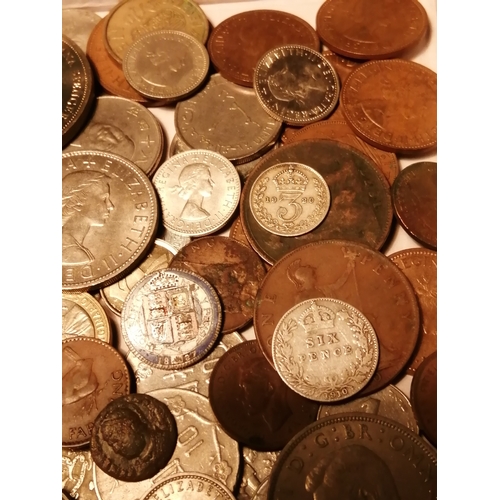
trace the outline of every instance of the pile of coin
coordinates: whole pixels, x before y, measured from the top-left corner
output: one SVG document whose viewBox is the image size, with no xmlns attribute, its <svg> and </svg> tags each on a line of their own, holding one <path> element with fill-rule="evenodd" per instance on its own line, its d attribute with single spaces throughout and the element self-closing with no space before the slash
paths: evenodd
<svg viewBox="0 0 500 500">
<path fill-rule="evenodd" d="M 436 419 L 437 341 L 436 310 L 437 295 L 436 162 L 421 160 L 436 149 L 436 73 L 409 59 L 412 50 L 424 50 L 429 24 L 425 8 L 415 0 L 369 2 L 340 0 L 316 1 L 316 27 L 288 11 L 255 9 L 231 15 L 215 24 L 194 0 L 122 0 L 103 18 L 85 10 L 63 10 L 62 299 L 62 499 L 123 500 L 177 499 L 302 500 L 333 498 L 435 499 L 437 495 Z M 400 228 L 409 239 L 405 249 L 389 251 Z M 406 374 L 413 376 L 409 399 L 397 386 Z M 419 159 L 400 170 L 402 156 Z M 176 130 L 170 138 L 164 128 Z"/>
</svg>

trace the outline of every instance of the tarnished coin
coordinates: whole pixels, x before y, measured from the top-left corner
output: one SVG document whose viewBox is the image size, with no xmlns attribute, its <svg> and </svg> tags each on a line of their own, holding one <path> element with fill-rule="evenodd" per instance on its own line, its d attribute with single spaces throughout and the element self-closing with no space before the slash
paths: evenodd
<svg viewBox="0 0 500 500">
<path fill-rule="evenodd" d="M 250 174 L 254 169 L 261 159 L 264 154 L 271 150 L 275 150 L 281 146 L 280 141 L 276 141 L 263 150 L 259 156 L 249 161 L 243 163 L 239 163 L 236 161 L 233 162 L 240 176 L 240 179 L 243 185 Z"/>
<path fill-rule="evenodd" d="M 175 155 L 179 153 L 185 152 L 190 150 L 194 148 L 192 148 L 182 141 L 177 134 L 175 134 L 171 142 L 168 152 L 168 158 L 170 158 Z"/>
<path fill-rule="evenodd" d="M 403 169 L 395 181 L 392 188 L 392 200 L 395 213 L 404 230 L 413 238 L 420 243 L 435 250 L 437 246 L 437 162 L 418 162 L 410 165 Z"/>
<path fill-rule="evenodd" d="M 123 69 L 125 77 L 132 87 L 147 98 L 161 100 L 165 103 L 172 103 L 186 97 L 197 89 L 203 82 L 208 74 L 209 62 L 209 55 L 204 45 L 193 37 L 183 32 L 170 30 L 161 30 L 148 33 L 135 41 L 124 55 L 123 62 Z"/>
<path fill-rule="evenodd" d="M 262 452 L 251 449 L 247 447 L 242 447 L 243 465 L 242 476 L 237 498 L 240 500 L 252 500 L 259 497 L 254 497 L 258 492 L 262 492 L 263 484 L 268 482 L 268 478 L 277 459 L 279 452 Z"/>
<path fill-rule="evenodd" d="M 349 398 L 365 387 L 375 373 L 379 356 L 379 348 L 376 333 L 366 317 L 358 310 L 347 303 L 336 299 L 326 298 L 317 298 L 303 301 L 289 309 L 281 318 L 276 326 L 272 339 L 272 354 L 274 366 L 285 383 L 294 391 L 309 399 L 321 402 L 333 402 Z"/>
<path fill-rule="evenodd" d="M 72 450 L 68 448 L 62 448 L 62 481 L 63 499 L 65 492 L 69 495 L 65 498 L 71 499 L 86 500 L 96 500 L 96 495 L 94 490 L 92 469 L 93 467 L 93 461 L 91 455 L 90 450 Z"/>
<path fill-rule="evenodd" d="M 221 308 L 219 300 L 211 285 L 202 278 L 191 272 L 177 270 L 163 269 L 146 275 L 135 285 L 128 295 L 123 306 L 121 318 L 122 333 L 129 348 L 138 358 L 154 367 L 166 370 L 179 369 L 194 364 L 207 354 L 217 340 L 221 325 Z"/>
<path fill-rule="evenodd" d="M 250 208 L 255 219 L 261 226 L 274 234 L 291 237 L 305 234 L 319 225 L 324 219 L 328 213 L 330 202 L 330 192 L 327 183 L 319 173 L 307 165 L 294 162 L 287 162 L 274 165 L 261 172 L 252 185 L 249 195 Z"/>
<path fill-rule="evenodd" d="M 93 11 L 81 8 L 69 8 L 67 9 L 62 9 L 62 33 L 76 43 L 84 53 L 86 52 L 87 44 L 90 34 L 94 28 L 101 19 L 102 18 Z"/>
<path fill-rule="evenodd" d="M 139 103 L 121 97 L 109 96 L 101 96 L 96 99 L 96 106 L 90 119 L 83 130 L 70 143 L 63 152 L 86 150 L 96 150 L 119 155 L 132 162 L 139 167 L 148 175 L 156 168 L 162 155 L 164 146 L 163 131 L 158 121 L 152 113 Z"/>
<path fill-rule="evenodd" d="M 90 443 L 91 454 L 95 464 L 111 477 L 128 482 L 138 482 L 152 477 L 165 467 L 172 455 L 177 441 L 177 429 L 175 419 L 166 404 L 146 394 L 130 394 L 114 400 L 107 405 L 99 414 L 95 420 Z"/>
<path fill-rule="evenodd" d="M 104 286 L 119 279 L 146 253 L 154 238 L 158 224 L 158 206 L 155 191 L 151 182 L 141 169 L 129 161 L 119 156 L 97 151 L 74 152 L 62 154 L 62 290 L 90 289 L 99 285 Z"/>
<path fill-rule="evenodd" d="M 221 155 L 207 150 L 191 150 L 174 156 L 161 165 L 154 176 L 153 181 L 161 201 L 164 226 L 176 232 L 190 236 L 201 236 L 213 233 L 222 228 L 229 220 L 235 211 L 239 202 L 241 187 L 239 176 L 231 162 Z"/>
<path fill-rule="evenodd" d="M 251 500 L 267 500 L 268 498 L 269 481 L 269 477 L 268 477 L 264 480 L 263 480 Z"/>
<path fill-rule="evenodd" d="M 108 319 L 104 310 L 97 300 L 91 295 L 87 293 L 62 293 L 62 340 L 75 336 L 80 337 L 91 337 L 110 343 L 110 325 Z"/>
<path fill-rule="evenodd" d="M 350 413 L 322 419 L 310 425 L 294 437 L 281 452 L 271 475 L 267 500 L 292 500 L 365 498 L 376 499 L 435 500 L 437 496 L 437 460 L 435 452 L 425 441 L 405 427 L 387 418 L 359 413 Z"/>
<path fill-rule="evenodd" d="M 186 235 L 179 233 L 167 228 L 162 225 L 158 230 L 158 237 L 165 241 L 171 247 L 175 250 L 174 254 L 190 242 L 192 238 Z"/>
<path fill-rule="evenodd" d="M 78 447 L 89 443 L 95 419 L 100 412 L 110 401 L 130 393 L 130 380 L 127 366 L 118 352 L 107 343 L 94 338 L 78 338 L 72 337 L 62 341 L 62 445 L 69 447 Z"/>
<path fill-rule="evenodd" d="M 322 119 L 330 114 L 338 102 L 340 86 L 336 72 L 328 61 L 318 52 L 302 45 L 284 45 L 279 47 L 272 49 L 262 56 L 255 69 L 254 78 L 254 86 L 259 100 L 268 114 L 276 119 L 292 125 L 305 125 Z"/>
<path fill-rule="evenodd" d="M 62 147 L 66 146 L 71 140 L 80 130 L 84 124 L 93 104 L 94 90 L 94 81 L 90 65 L 84 53 L 77 44 L 67 37 L 62 34 Z"/>
</svg>

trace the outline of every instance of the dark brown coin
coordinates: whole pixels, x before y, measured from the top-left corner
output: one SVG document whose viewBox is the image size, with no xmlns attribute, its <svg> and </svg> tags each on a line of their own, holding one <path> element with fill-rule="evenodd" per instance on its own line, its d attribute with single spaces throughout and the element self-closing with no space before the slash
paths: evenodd
<svg viewBox="0 0 500 500">
<path fill-rule="evenodd" d="M 215 415 L 224 430 L 234 439 L 252 449 L 259 451 L 271 451 L 280 450 L 295 434 L 315 420 L 320 405 L 297 394 L 286 385 L 271 365 L 267 362 L 255 340 L 251 340 L 233 347 L 221 357 L 213 369 L 209 386 L 209 399 Z"/>
<path fill-rule="evenodd" d="M 413 287 L 416 294 L 420 309 L 421 315 L 421 330 L 415 351 L 411 358 L 407 373 L 414 374 L 416 370 L 426 357 L 437 350 L 437 253 L 431 250 L 418 248 L 412 249 L 405 249 L 388 256 L 390 260 L 398 266 L 409 280 Z"/>
<path fill-rule="evenodd" d="M 389 184 L 371 159 L 358 150 L 346 144 L 326 139 L 307 140 L 284 146 L 265 155 L 249 177 L 244 187 L 240 204 L 240 213 L 244 231 L 251 245 L 262 258 L 272 264 L 290 251 L 310 242 L 332 239 L 342 239 L 366 244 L 375 249 L 380 249 L 388 236 L 393 216 L 391 204 Z M 250 208 L 250 194 L 252 186 L 263 171 L 275 164 L 293 162 L 304 164 L 316 170 L 325 180 L 329 187 L 331 200 L 329 212 L 323 222 L 310 232 L 300 236 L 292 238 L 275 235 L 266 230 L 255 220 Z M 289 199 L 291 203 L 300 204 L 306 202 L 296 193 Z M 282 196 L 289 196 L 288 192 L 284 191 Z"/>
<path fill-rule="evenodd" d="M 316 16 L 316 27 L 320 38 L 327 47 L 338 54 L 356 59 L 384 59 L 397 56 L 417 44 L 425 34 L 428 28 L 428 20 L 425 10 L 418 1 L 410 0 L 379 0 L 375 2 L 368 0 L 327 0 L 319 9 Z"/>
<path fill-rule="evenodd" d="M 419 162 L 410 165 L 403 169 L 394 182 L 391 193 L 394 210 L 399 221 L 407 233 L 418 242 L 433 249 L 437 249 L 437 162 Z"/>
<path fill-rule="evenodd" d="M 433 500 L 437 499 L 437 460 L 435 452 L 424 440 L 404 426 L 388 418 L 361 413 L 347 413 L 336 416 L 327 417 L 310 425 L 292 439 L 281 452 L 271 474 L 267 499 L 272 500 L 323 500 L 340 499 Z"/>
<path fill-rule="evenodd" d="M 411 386 L 410 399 L 415 415 L 418 424 L 422 432 L 434 446 L 437 446 L 437 351 L 427 357 L 421 364 L 414 375 Z"/>
<path fill-rule="evenodd" d="M 214 28 L 209 38 L 207 46 L 211 61 L 220 73 L 231 82 L 241 85 L 252 87 L 255 67 L 262 56 L 268 51 L 281 45 L 292 44 L 304 45 L 314 50 L 318 51 L 320 47 L 320 41 L 314 29 L 304 20 L 290 13 L 273 10 L 254 10 L 234 15 L 226 19 Z"/>
<path fill-rule="evenodd" d="M 99 414 L 95 421 L 91 441 L 91 454 L 96 465 L 106 473 L 116 479 L 129 482 L 138 482 L 152 477 L 165 467 L 174 452 L 177 440 L 177 428 L 175 420 L 166 404 L 146 394 L 131 394 L 114 400 L 107 405 Z"/>
<path fill-rule="evenodd" d="M 255 252 L 236 240 L 223 236 L 212 236 L 198 239 L 184 246 L 173 258 L 169 267 L 192 272 L 206 279 L 215 289 L 221 301 L 223 316 L 222 333 L 230 333 L 242 328 L 252 320 L 256 294 L 260 284 L 264 277 L 266 272 L 259 258 Z"/>
<path fill-rule="evenodd" d="M 254 317 L 254 327 L 257 340 L 266 358 L 272 363 L 271 343 L 275 328 L 279 320 L 291 307 L 307 299 L 327 297 L 345 301 L 363 313 L 373 326 L 379 340 L 380 354 L 378 368 L 373 378 L 359 394 L 361 396 L 373 393 L 390 383 L 402 370 L 409 360 L 417 342 L 420 324 L 418 304 L 412 286 L 401 270 L 384 255 L 366 246 L 346 241 L 333 240 L 312 243 L 301 247 L 289 253 L 274 265 L 264 279 L 257 295 Z M 317 346 L 313 351 L 319 352 L 321 346 Z M 314 362 L 313 355 L 308 362 Z"/>
</svg>

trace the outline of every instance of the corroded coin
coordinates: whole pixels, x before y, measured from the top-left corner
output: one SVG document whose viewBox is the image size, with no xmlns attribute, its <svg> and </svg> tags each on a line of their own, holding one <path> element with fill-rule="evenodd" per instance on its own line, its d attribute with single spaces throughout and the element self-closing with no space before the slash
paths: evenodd
<svg viewBox="0 0 500 500">
<path fill-rule="evenodd" d="M 154 176 L 153 181 L 161 201 L 164 226 L 176 232 L 190 236 L 201 236 L 213 233 L 222 228 L 229 220 L 235 211 L 239 202 L 241 187 L 239 176 L 234 166 L 222 155 L 206 150 L 191 150 L 174 156 L 161 165 Z"/>
<path fill-rule="evenodd" d="M 333 402 L 349 398 L 365 387 L 375 372 L 379 356 L 378 340 L 373 327 L 361 312 L 345 302 L 329 298 L 318 298 L 303 301 L 289 309 L 281 318 L 276 326 L 272 339 L 272 354 L 274 365 L 280 376 L 289 387 L 306 398 L 321 402 Z"/>
<path fill-rule="evenodd" d="M 90 443 L 91 454 L 95 464 L 111 477 L 128 482 L 138 482 L 152 477 L 165 467 L 172 455 L 176 445 L 177 437 L 177 429 L 175 419 L 166 404 L 146 394 L 130 394 L 111 401 L 99 414 L 95 420 Z"/>
<path fill-rule="evenodd" d="M 62 9 L 62 33 L 76 43 L 84 53 L 86 52 L 87 44 L 90 34 L 94 28 L 101 19 L 101 17 L 94 12 L 83 8 L 68 8 L 66 9 Z"/>
<path fill-rule="evenodd" d="M 397 217 L 402 226 L 409 235 L 420 243 L 435 250 L 437 246 L 437 162 L 417 162 L 404 168 L 394 182 L 391 193 L 394 210 Z"/>
<path fill-rule="evenodd" d="M 336 72 L 328 61 L 318 52 L 302 45 L 284 45 L 279 47 L 272 49 L 262 56 L 255 69 L 254 78 L 254 86 L 259 100 L 266 112 L 276 119 L 292 125 L 305 125 L 322 119 L 330 114 L 338 102 L 340 86 Z"/>
<path fill-rule="evenodd" d="M 208 282 L 193 273 L 178 270 L 162 269 L 146 275 L 135 285 L 128 295 L 123 306 L 121 318 L 122 333 L 126 343 L 138 358 L 154 367 L 167 370 L 178 369 L 194 364 L 207 354 L 217 340 L 221 325 L 221 306 L 216 293 Z"/>
<path fill-rule="evenodd" d="M 75 152 L 62 154 L 62 289 L 67 290 L 89 289 L 100 285 L 104 286 L 119 279 L 146 253 L 154 238 L 158 224 L 158 206 L 155 191 L 151 182 L 140 168 L 122 157 L 103 152 L 93 151 Z"/>
<path fill-rule="evenodd" d="M 118 352 L 107 343 L 94 338 L 78 338 L 72 337 L 62 341 L 62 445 L 70 447 L 82 446 L 90 442 L 91 433 L 95 418 L 110 401 L 130 393 L 130 380 L 127 366 Z"/>
<path fill-rule="evenodd" d="M 96 500 L 96 495 L 94 490 L 92 470 L 93 466 L 93 461 L 91 455 L 90 450 L 72 450 L 68 448 L 62 448 L 62 481 L 63 499 L 65 491 L 68 495 L 68 499 L 89 500 Z"/>
</svg>

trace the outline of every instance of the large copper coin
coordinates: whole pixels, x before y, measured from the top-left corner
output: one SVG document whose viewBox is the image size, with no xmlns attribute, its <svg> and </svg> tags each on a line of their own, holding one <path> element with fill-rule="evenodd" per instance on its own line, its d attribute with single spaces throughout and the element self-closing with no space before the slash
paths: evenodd
<svg viewBox="0 0 500 500">
<path fill-rule="evenodd" d="M 316 16 L 316 25 L 319 36 L 324 44 L 333 51 L 344 56 L 356 59 L 384 59 L 397 56 L 417 44 L 427 31 L 428 21 L 425 10 L 418 1 L 410 0 L 343 0 L 327 0 L 319 9 Z"/>
<path fill-rule="evenodd" d="M 425 151 L 435 149 L 437 142 L 437 76 L 435 72 L 415 62 L 397 59 L 397 60 L 372 61 L 362 65 L 351 73 L 341 91 L 341 101 L 345 119 L 357 135 L 374 146 L 388 151 L 404 153 Z"/>
<path fill-rule="evenodd" d="M 297 44 L 306 46 L 319 52 L 320 40 L 314 29 L 304 20 L 290 13 L 273 10 L 252 10 L 234 15 L 226 19 L 214 28 L 208 41 L 207 46 L 211 61 L 223 77 L 237 84 L 252 87 L 254 71 L 259 60 L 267 51 L 279 46 L 289 44 Z"/>
<path fill-rule="evenodd" d="M 275 327 L 284 314 L 293 306 L 307 299 L 327 297 L 347 302 L 357 309 L 369 320 L 378 337 L 380 352 L 378 368 L 373 378 L 358 395 L 365 395 L 375 392 L 391 382 L 401 371 L 409 360 L 417 342 L 420 324 L 418 304 L 412 286 L 401 270 L 384 255 L 366 246 L 346 241 L 331 240 L 308 244 L 289 253 L 274 265 L 264 279 L 257 295 L 254 317 L 254 326 L 256 337 L 265 356 L 272 363 L 271 345 Z"/>
<path fill-rule="evenodd" d="M 395 213 L 402 226 L 409 235 L 422 244 L 433 249 L 437 249 L 437 162 L 419 162 L 410 165 L 403 169 L 395 181 L 392 188 L 392 200 Z"/>
<path fill-rule="evenodd" d="M 332 239 L 342 239 L 366 244 L 375 249 L 381 248 L 389 233 L 393 215 L 392 210 L 389 184 L 371 159 L 349 145 L 325 139 L 303 141 L 284 146 L 265 155 L 249 177 L 244 187 L 240 204 L 240 213 L 244 231 L 251 245 L 262 258 L 272 264 L 292 250 L 311 242 Z M 249 199 L 252 186 L 261 173 L 271 166 L 288 162 L 295 162 L 305 164 L 317 171 L 329 185 L 331 202 L 329 212 L 321 224 L 309 233 L 293 238 L 284 237 L 275 235 L 266 230 L 256 221 L 251 212 Z M 298 196 L 293 202 L 303 203 Z"/>
<path fill-rule="evenodd" d="M 269 364 L 261 353 L 257 341 L 251 340 L 233 347 L 221 357 L 213 369 L 209 386 L 209 399 L 214 413 L 223 429 L 234 439 L 256 451 L 272 451 L 281 449 L 295 434 L 315 420 L 320 405 L 297 394 L 284 383 L 278 374 Z"/>
<path fill-rule="evenodd" d="M 413 378 L 411 386 L 410 399 L 418 423 L 423 433 L 435 447 L 437 444 L 437 351 L 426 358 L 418 368 Z"/>
<path fill-rule="evenodd" d="M 266 272 L 259 258 L 255 252 L 236 240 L 223 236 L 212 236 L 195 240 L 181 249 L 173 258 L 169 268 L 173 268 L 190 271 L 206 279 L 215 289 L 221 301 L 223 313 L 222 333 L 229 333 L 244 327 L 252 320 L 256 294 Z"/>
<path fill-rule="evenodd" d="M 290 441 L 280 454 L 271 474 L 267 500 L 328 500 L 337 499 L 435 500 L 437 496 L 437 460 L 435 452 L 423 439 L 399 423 L 387 418 L 359 413 L 350 413 L 322 419 L 307 427 Z"/>
</svg>

